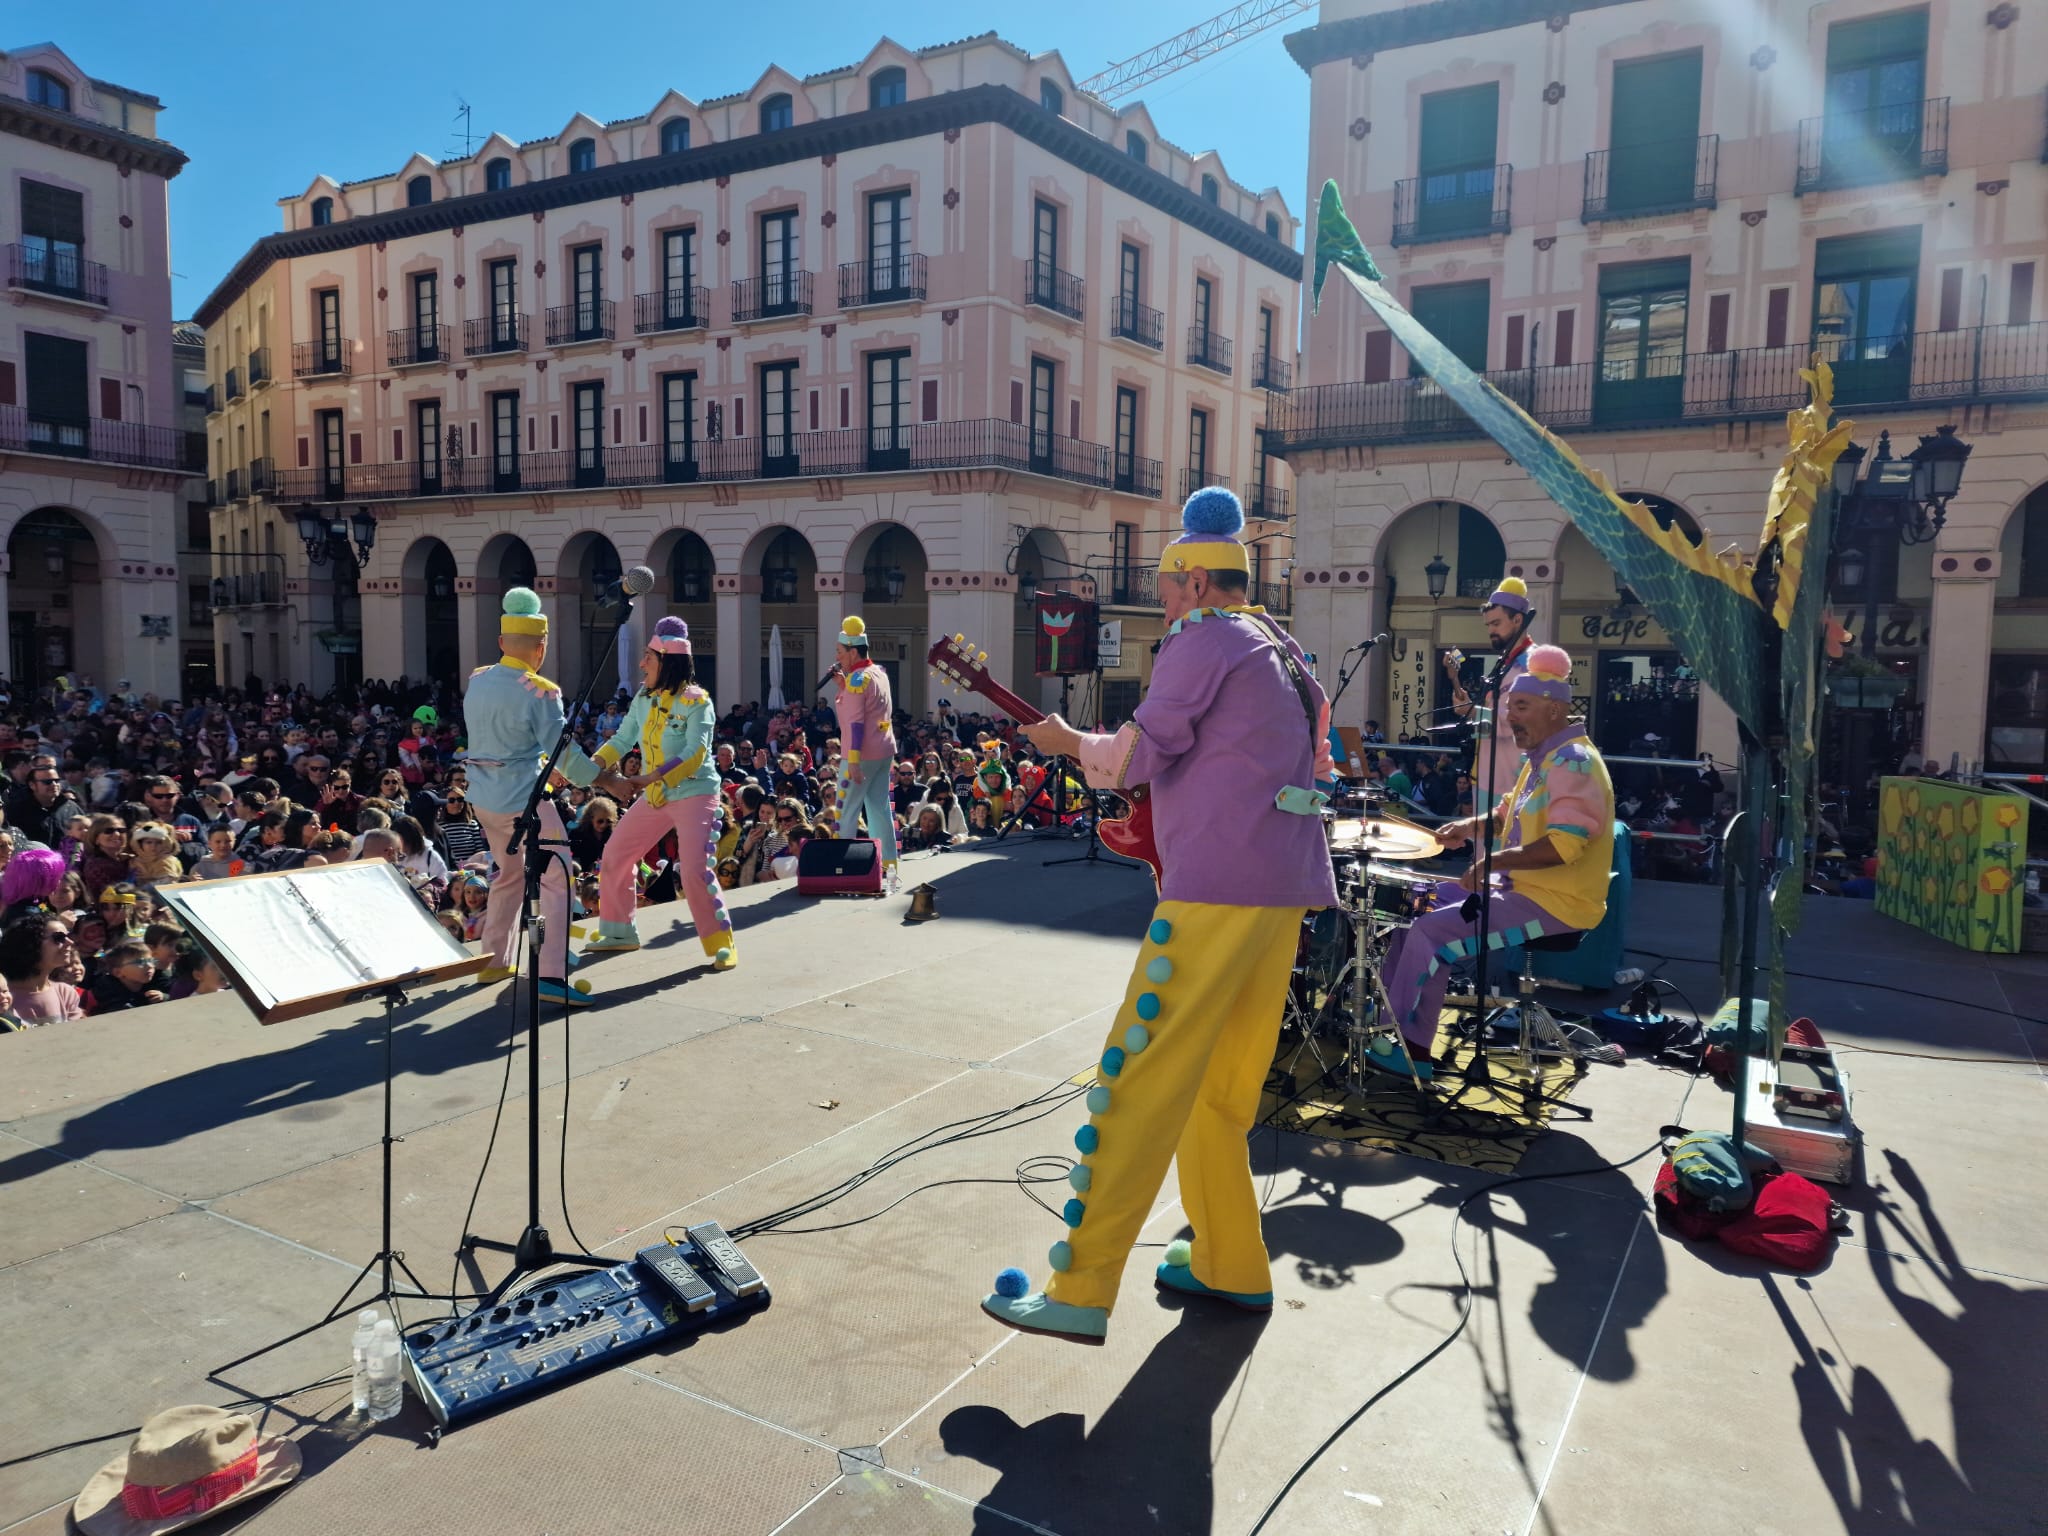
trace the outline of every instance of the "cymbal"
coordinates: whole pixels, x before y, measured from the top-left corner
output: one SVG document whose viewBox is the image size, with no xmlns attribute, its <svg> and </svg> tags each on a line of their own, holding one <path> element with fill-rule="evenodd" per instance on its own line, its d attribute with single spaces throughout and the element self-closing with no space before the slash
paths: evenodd
<svg viewBox="0 0 2048 1536">
<path fill-rule="evenodd" d="M 1418 860 L 1438 856 L 1443 850 L 1434 833 L 1420 826 L 1395 817 L 1382 816 L 1369 819 L 1341 819 L 1326 824 L 1331 852 L 1362 855 L 1389 860 Z"/>
</svg>

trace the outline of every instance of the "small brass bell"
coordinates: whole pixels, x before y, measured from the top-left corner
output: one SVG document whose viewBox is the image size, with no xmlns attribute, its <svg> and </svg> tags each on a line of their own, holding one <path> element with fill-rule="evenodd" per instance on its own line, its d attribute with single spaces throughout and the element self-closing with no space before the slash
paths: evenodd
<svg viewBox="0 0 2048 1536">
<path fill-rule="evenodd" d="M 922 883 L 913 889 L 911 906 L 907 916 L 907 921 L 920 922 L 932 920 L 938 916 L 935 905 L 936 890 L 930 883 Z"/>
</svg>

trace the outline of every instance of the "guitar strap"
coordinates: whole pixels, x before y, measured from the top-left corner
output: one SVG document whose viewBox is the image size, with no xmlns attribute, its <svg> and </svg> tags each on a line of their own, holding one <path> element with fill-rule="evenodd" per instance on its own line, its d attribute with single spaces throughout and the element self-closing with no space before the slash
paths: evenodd
<svg viewBox="0 0 2048 1536">
<path fill-rule="evenodd" d="M 1239 615 L 1252 622 L 1265 636 L 1281 660 L 1306 715 L 1309 737 L 1311 766 L 1315 763 L 1321 746 L 1318 730 L 1319 715 L 1305 670 L 1273 621 L 1266 615 L 1247 612 Z M 1327 802 L 1328 796 L 1320 791 L 1288 786 L 1276 797 L 1276 806 L 1283 811 L 1309 815 L 1318 814 Z"/>
</svg>

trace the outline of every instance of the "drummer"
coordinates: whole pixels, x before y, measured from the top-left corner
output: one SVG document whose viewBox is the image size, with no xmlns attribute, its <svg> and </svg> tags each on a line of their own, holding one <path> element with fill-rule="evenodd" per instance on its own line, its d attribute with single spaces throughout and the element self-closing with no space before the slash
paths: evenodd
<svg viewBox="0 0 2048 1536">
<path fill-rule="evenodd" d="M 1476 705 L 1462 683 L 1460 672 L 1461 655 L 1447 651 L 1443 661 L 1453 686 L 1452 709 L 1461 720 L 1469 721 L 1475 728 L 1474 783 L 1485 787 L 1489 801 L 1507 792 L 1516 781 L 1521 761 L 1493 704 L 1497 702 L 1489 693 L 1486 705 Z M 1482 608 L 1482 619 L 1493 652 L 1506 659 L 1501 684 L 1506 689 L 1522 672 L 1532 643 L 1529 630 L 1535 614 L 1523 579 L 1511 576 L 1503 578 Z"/>
<path fill-rule="evenodd" d="M 1503 715 L 1519 755 L 1516 781 L 1485 816 L 1446 823 L 1435 834 L 1448 849 L 1485 834 L 1494 838 L 1487 945 L 1491 951 L 1535 937 L 1593 929 L 1604 917 L 1613 852 L 1614 796 L 1606 765 L 1579 722 L 1569 720 L 1571 659 L 1561 647 L 1545 645 L 1529 649 L 1525 665 L 1507 687 Z M 1387 955 L 1386 996 L 1406 1049 L 1382 1037 L 1365 1054 L 1366 1065 L 1403 1076 L 1433 1074 L 1431 1054 L 1451 966 L 1476 953 L 1482 863 L 1475 860 L 1460 880 L 1439 884 L 1433 909 L 1396 934 Z"/>
</svg>

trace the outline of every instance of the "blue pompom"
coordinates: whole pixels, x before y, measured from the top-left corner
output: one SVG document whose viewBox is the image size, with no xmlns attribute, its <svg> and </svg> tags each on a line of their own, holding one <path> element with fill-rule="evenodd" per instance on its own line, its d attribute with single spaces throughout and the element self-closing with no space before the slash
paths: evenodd
<svg viewBox="0 0 2048 1536">
<path fill-rule="evenodd" d="M 1150 1038 L 1149 1031 L 1141 1024 L 1134 1024 L 1127 1029 L 1124 1039 L 1124 1048 L 1129 1055 L 1141 1054 L 1148 1047 Z"/>
<path fill-rule="evenodd" d="M 1140 1019 L 1150 1021 L 1157 1018 L 1161 1010 L 1161 1002 L 1156 993 L 1147 992 L 1140 995 L 1135 1002 L 1134 1009 Z"/>
<path fill-rule="evenodd" d="M 1057 1272 L 1067 1272 L 1071 1266 L 1073 1254 L 1070 1244 L 1063 1240 L 1053 1244 L 1048 1253 L 1048 1261 L 1051 1268 Z"/>
<path fill-rule="evenodd" d="M 1085 1205 L 1079 1198 L 1068 1199 L 1063 1208 L 1062 1215 L 1068 1227 L 1073 1228 L 1080 1226 L 1085 1215 Z"/>
<path fill-rule="evenodd" d="M 1100 1063 L 1100 1073 L 1104 1076 L 1113 1078 L 1121 1074 L 1125 1061 L 1125 1052 L 1121 1047 L 1111 1046 L 1104 1050 Z"/>
<path fill-rule="evenodd" d="M 1085 1155 L 1093 1154 L 1098 1148 L 1100 1140 L 1097 1128 L 1092 1125 L 1084 1125 L 1075 1132 L 1074 1142 L 1078 1150 Z"/>
<path fill-rule="evenodd" d="M 1069 1169 L 1068 1178 L 1071 1187 L 1080 1193 L 1087 1193 L 1092 1184 L 1092 1171 L 1088 1164 L 1078 1163 Z"/>
<path fill-rule="evenodd" d="M 1181 518 L 1183 529 L 1190 534 L 1233 537 L 1244 527 L 1245 519 L 1242 506 L 1237 496 L 1224 486 L 1210 486 L 1197 491 L 1185 503 Z"/>
<path fill-rule="evenodd" d="M 1148 938 L 1155 946 L 1162 946 L 1169 942 L 1173 931 L 1171 921 L 1162 918 L 1153 920 L 1148 929 Z"/>
<path fill-rule="evenodd" d="M 1092 1114 L 1100 1115 L 1106 1113 L 1111 1106 L 1112 1098 L 1109 1087 L 1099 1084 L 1089 1089 L 1086 1098 L 1086 1104 Z"/>
<path fill-rule="evenodd" d="M 1173 961 L 1164 955 L 1158 955 L 1147 963 L 1144 974 L 1147 980 L 1156 985 L 1169 981 L 1174 973 Z"/>
<path fill-rule="evenodd" d="M 1018 1267 L 1006 1267 L 997 1274 L 994 1287 L 996 1295 L 1011 1299 L 1021 1298 L 1028 1293 L 1030 1284 L 1028 1275 Z"/>
</svg>

